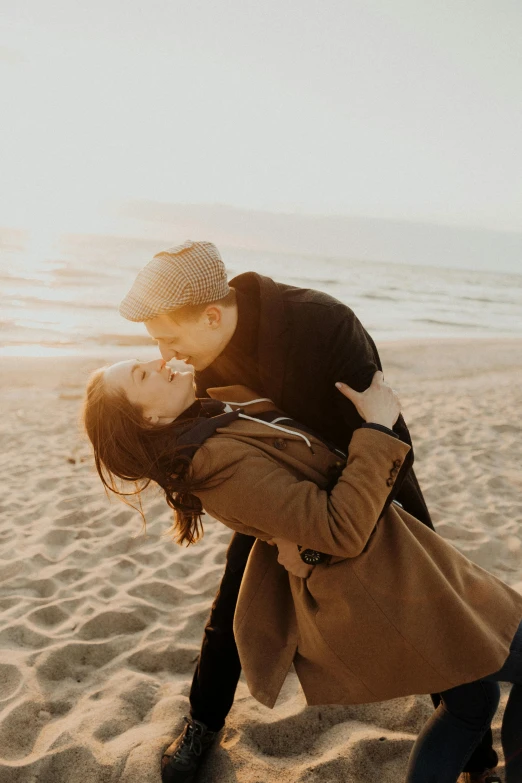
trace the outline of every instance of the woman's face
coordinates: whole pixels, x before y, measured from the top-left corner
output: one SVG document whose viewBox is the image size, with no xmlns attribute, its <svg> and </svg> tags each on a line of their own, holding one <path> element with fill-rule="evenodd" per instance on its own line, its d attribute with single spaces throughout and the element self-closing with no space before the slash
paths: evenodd
<svg viewBox="0 0 522 783">
<path fill-rule="evenodd" d="M 108 388 L 124 392 L 130 402 L 142 407 L 145 417 L 153 424 L 167 424 L 175 419 L 195 401 L 195 394 L 193 372 L 175 372 L 168 367 L 162 358 L 154 361 L 144 362 L 129 360 L 113 364 L 104 371 L 104 380 Z"/>
</svg>

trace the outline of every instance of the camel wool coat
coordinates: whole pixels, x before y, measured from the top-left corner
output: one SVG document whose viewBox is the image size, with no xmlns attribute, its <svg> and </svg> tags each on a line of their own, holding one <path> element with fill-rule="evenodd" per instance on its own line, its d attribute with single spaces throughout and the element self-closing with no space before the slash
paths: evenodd
<svg viewBox="0 0 522 783">
<path fill-rule="evenodd" d="M 264 705 L 272 708 L 293 662 L 308 704 L 350 704 L 374 702 L 412 694 L 436 693 L 498 671 L 506 660 L 513 636 L 522 618 L 522 596 L 494 576 L 467 559 L 449 543 L 394 503 L 381 513 L 410 446 L 376 429 L 358 428 L 351 439 L 346 467 L 319 439 L 309 436 L 310 448 L 295 429 L 282 433 L 259 421 L 239 419 L 211 435 L 193 457 L 194 477 L 205 482 L 196 492 L 206 512 L 232 529 L 257 538 L 246 566 L 234 619 L 234 631 L 242 667 L 251 694 Z M 332 556 L 329 563 L 317 565 L 307 579 L 296 577 L 278 563 L 278 548 L 267 543 L 272 537 L 282 537 Z M 254 393 L 242 386 L 209 389 L 210 396 L 234 406 L 257 399 Z M 243 409 L 249 415 L 275 409 L 270 402 L 258 402 Z M 341 474 L 332 490 L 331 479 L 336 472 Z"/>
</svg>

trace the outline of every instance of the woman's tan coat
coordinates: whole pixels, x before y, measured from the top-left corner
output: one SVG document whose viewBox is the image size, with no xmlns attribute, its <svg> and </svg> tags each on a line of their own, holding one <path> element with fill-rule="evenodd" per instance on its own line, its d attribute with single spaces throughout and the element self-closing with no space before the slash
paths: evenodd
<svg viewBox="0 0 522 783">
<path fill-rule="evenodd" d="M 241 662 L 251 694 L 266 706 L 273 707 L 292 662 L 309 704 L 348 704 L 378 701 L 411 694 L 436 693 L 497 671 L 508 656 L 510 643 L 522 617 L 522 596 L 458 552 L 454 547 L 394 503 L 379 520 L 379 515 L 410 446 L 375 429 L 361 428 L 355 432 L 349 447 L 348 463 L 331 493 L 325 491 L 339 458 L 311 436 L 312 451 L 297 433 L 280 433 L 259 422 L 237 420 L 208 439 L 193 458 L 194 476 L 210 478 L 210 487 L 196 491 L 206 511 L 232 529 L 257 537 L 244 574 L 234 621 L 234 630 Z M 265 541 L 281 536 L 307 547 L 334 555 L 328 565 L 317 565 L 306 580 L 291 575 L 277 562 L 278 550 Z M 254 394 L 242 386 L 209 390 L 211 397 L 237 403 L 256 399 Z M 274 409 L 272 403 L 257 403 L 244 409 L 248 413 Z"/>
</svg>

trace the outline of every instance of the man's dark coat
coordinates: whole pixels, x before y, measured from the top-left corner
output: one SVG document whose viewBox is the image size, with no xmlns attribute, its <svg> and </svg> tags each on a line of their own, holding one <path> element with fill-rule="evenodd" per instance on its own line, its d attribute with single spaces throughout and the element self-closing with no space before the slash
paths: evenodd
<svg viewBox="0 0 522 783">
<path fill-rule="evenodd" d="M 373 341 L 351 309 L 326 293 L 277 283 L 265 276 L 249 272 L 234 278 L 230 285 L 252 302 L 258 320 L 256 370 L 262 387 L 255 390 L 273 401 L 278 408 L 346 451 L 354 431 L 363 423 L 353 404 L 335 388 L 335 381 L 343 381 L 359 392 L 369 387 L 375 371 L 382 369 L 377 349 Z M 414 454 L 411 449 L 386 503 L 385 509 L 394 498 L 410 513 L 429 527 L 433 528 L 427 507 L 412 467 Z M 230 355 L 228 363 L 218 361 L 196 376 L 198 396 L 205 394 L 207 388 L 250 381 L 241 376 L 241 366 L 230 366 Z M 394 429 L 403 441 L 411 445 L 411 436 L 401 415 Z M 245 362 L 245 373 L 250 357 L 237 354 L 237 365 Z"/>
</svg>

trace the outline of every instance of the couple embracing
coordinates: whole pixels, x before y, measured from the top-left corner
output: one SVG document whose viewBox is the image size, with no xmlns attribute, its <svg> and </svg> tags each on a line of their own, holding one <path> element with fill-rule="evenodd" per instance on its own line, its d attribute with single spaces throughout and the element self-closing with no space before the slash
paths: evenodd
<svg viewBox="0 0 522 783">
<path fill-rule="evenodd" d="M 522 783 L 522 596 L 464 556 L 435 532 L 414 471 L 412 444 L 396 392 L 385 383 L 375 343 L 349 308 L 324 293 L 284 285 L 255 273 L 242 274 L 229 282 L 217 248 L 209 242 L 187 242 L 155 256 L 141 271 L 119 310 L 126 319 L 143 323 L 163 356 L 150 362 L 124 361 L 96 371 L 89 381 L 83 417 L 101 479 L 113 491 L 125 491 L 120 482 L 158 483 L 174 512 L 173 537 L 178 543 L 195 544 L 202 532 L 201 517 L 204 511 L 234 531 L 226 556 L 226 568 L 207 623 L 190 693 L 190 714 L 182 734 L 166 749 L 160 764 L 163 783 L 193 782 L 205 753 L 216 740 L 230 710 L 242 668 L 252 696 L 272 708 L 293 663 L 308 704 L 359 704 L 416 694 L 430 694 L 435 709 L 413 745 L 404 778 L 407 783 L 493 783 L 498 757 L 492 746 L 491 723 L 500 701 L 499 681 L 513 683 L 501 728 L 507 783 Z M 166 363 L 175 358 L 193 366 L 196 372 L 174 372 Z"/>
</svg>

